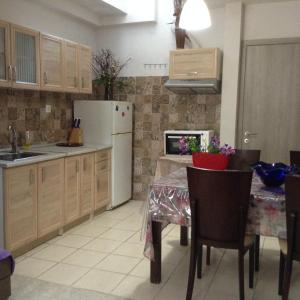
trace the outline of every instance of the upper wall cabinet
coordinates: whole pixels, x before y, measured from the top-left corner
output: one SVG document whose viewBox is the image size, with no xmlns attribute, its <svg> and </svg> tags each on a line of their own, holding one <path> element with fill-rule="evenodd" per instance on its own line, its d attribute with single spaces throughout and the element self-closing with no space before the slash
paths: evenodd
<svg viewBox="0 0 300 300">
<path fill-rule="evenodd" d="M 78 45 L 75 43 L 70 42 L 65 40 L 64 45 L 64 90 L 66 91 L 75 92 L 79 92 L 79 68 L 78 59 L 79 61 L 78 52 Z"/>
<path fill-rule="evenodd" d="M 81 45 L 78 46 L 79 58 L 79 68 L 80 88 L 80 92 L 85 93 L 90 93 L 92 92 L 92 88 L 91 67 L 91 49 L 88 47 Z"/>
<path fill-rule="evenodd" d="M 41 63 L 41 89 L 48 90 L 63 91 L 63 42 L 61 39 L 54 37 L 50 35 L 41 34 L 40 41 Z"/>
<path fill-rule="evenodd" d="M 0 86 L 28 89 L 38 89 L 56 91 L 92 93 L 91 48 L 53 36 L 35 31 L 16 25 L 5 22 L 0 20 Z"/>
<path fill-rule="evenodd" d="M 9 28 L 9 24 L 5 22 L 0 21 L 0 86 L 7 86 L 11 85 L 11 82 L 10 82 L 12 74 L 12 70 L 10 64 L 10 49 Z"/>
<path fill-rule="evenodd" d="M 26 28 L 15 25 L 11 25 L 11 57 L 12 79 L 12 87 L 24 88 L 27 89 L 40 89 L 40 66 L 39 43 L 39 32 L 34 31 Z"/>
</svg>

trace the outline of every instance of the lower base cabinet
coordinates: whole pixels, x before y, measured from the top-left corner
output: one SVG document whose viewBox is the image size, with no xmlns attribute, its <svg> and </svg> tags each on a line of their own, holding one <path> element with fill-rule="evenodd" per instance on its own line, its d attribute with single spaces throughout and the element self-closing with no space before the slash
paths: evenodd
<svg viewBox="0 0 300 300">
<path fill-rule="evenodd" d="M 60 159 L 58 160 L 54 160 L 43 163 L 38 164 L 38 233 L 38 238 L 46 235 L 56 230 L 61 228 L 63 225 L 63 212 L 64 190 L 64 159 Z"/>
<path fill-rule="evenodd" d="M 47 161 L 30 165 L 5 169 L 3 173 L 4 177 L 3 195 L 5 207 L 4 215 L 5 223 L 5 248 L 11 251 L 16 251 L 46 236 L 83 217 L 93 213 L 93 211 L 106 207 L 111 202 L 111 159 L 110 150 L 102 150 L 96 152 L 75 156 Z"/>
<path fill-rule="evenodd" d="M 6 169 L 4 173 L 4 186 L 5 208 L 4 219 L 5 217 L 5 238 L 6 248 L 12 251 L 37 239 L 37 164 L 28 166 Z"/>
</svg>

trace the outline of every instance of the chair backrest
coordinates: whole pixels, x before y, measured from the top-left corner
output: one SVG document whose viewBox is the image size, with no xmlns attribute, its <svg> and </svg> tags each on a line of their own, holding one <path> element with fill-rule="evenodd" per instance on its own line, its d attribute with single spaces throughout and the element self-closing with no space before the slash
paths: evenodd
<svg viewBox="0 0 300 300">
<path fill-rule="evenodd" d="M 241 150 L 237 149 L 235 154 L 230 156 L 229 165 L 228 164 L 228 169 L 233 170 L 245 170 L 250 169 L 250 166 L 260 160 L 260 150 Z"/>
<path fill-rule="evenodd" d="M 292 251 L 300 260 L 300 201 L 300 175 L 290 175 L 286 177 L 285 184 L 286 206 L 287 231 L 288 240 L 288 244 L 291 245 L 290 243 L 293 242 L 293 247 Z M 296 217 L 293 219 L 293 215 Z M 293 220 L 295 221 L 293 225 Z"/>
<path fill-rule="evenodd" d="M 290 161 L 291 165 L 295 165 L 300 168 L 300 151 L 290 151 Z"/>
<path fill-rule="evenodd" d="M 192 226 L 196 231 L 196 237 L 204 242 L 210 241 L 212 246 L 227 248 L 237 248 L 244 243 L 245 228 L 247 221 L 247 216 L 250 198 L 252 175 L 252 171 L 243 171 L 231 170 L 219 171 L 202 169 L 191 167 L 187 167 L 188 184 L 189 188 L 191 208 L 192 212 Z"/>
</svg>

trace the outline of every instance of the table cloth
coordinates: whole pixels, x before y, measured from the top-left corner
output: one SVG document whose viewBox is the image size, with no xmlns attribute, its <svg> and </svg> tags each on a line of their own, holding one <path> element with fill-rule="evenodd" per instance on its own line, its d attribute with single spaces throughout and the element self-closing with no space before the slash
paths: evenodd
<svg viewBox="0 0 300 300">
<path fill-rule="evenodd" d="M 144 230 L 145 232 L 145 242 L 144 255 L 153 261 L 154 253 L 152 239 L 152 221 L 157 221 L 162 223 L 162 229 L 170 223 L 186 226 L 190 226 L 191 222 L 191 214 L 187 181 L 186 168 L 181 168 L 173 172 L 154 181 L 150 186 L 147 203 L 145 210 L 146 221 Z M 252 234 L 285 238 L 286 232 L 285 209 L 285 197 L 283 188 L 271 188 L 265 187 L 258 176 L 254 173 L 252 182 L 251 193 L 252 195 L 248 215 L 247 233 Z"/>
</svg>

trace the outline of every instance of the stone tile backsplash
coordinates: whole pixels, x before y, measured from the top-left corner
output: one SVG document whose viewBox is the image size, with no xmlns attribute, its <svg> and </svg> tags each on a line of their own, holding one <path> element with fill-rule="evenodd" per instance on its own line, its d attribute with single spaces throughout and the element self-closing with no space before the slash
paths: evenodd
<svg viewBox="0 0 300 300">
<path fill-rule="evenodd" d="M 148 185 L 152 182 L 155 171 L 157 158 L 163 154 L 163 131 L 170 129 L 214 129 L 218 134 L 220 125 L 220 95 L 176 95 L 164 88 L 164 83 L 168 77 L 131 77 L 122 79 L 126 85 L 122 92 L 115 91 L 114 96 L 116 100 L 132 102 L 134 106 L 133 143 L 133 199 L 146 199 Z M 34 144 L 45 143 L 53 143 L 67 139 L 72 122 L 73 108 L 73 101 L 80 99 L 103 99 L 103 88 L 95 87 L 93 95 L 76 94 L 40 91 L 16 90 L 0 88 L 0 148 L 8 147 L 8 125 L 16 126 L 19 136 L 19 143 L 23 144 L 25 131 L 31 130 Z M 46 104 L 50 104 L 52 108 L 51 114 L 45 111 Z"/>
<path fill-rule="evenodd" d="M 220 122 L 220 113 L 221 99 L 220 95 L 177 95 L 165 89 L 164 82 L 169 78 L 165 77 L 132 77 L 123 79 L 126 85 L 125 89 L 121 92 L 115 91 L 115 100 L 128 101 L 134 103 L 134 124 L 133 155 L 134 167 L 133 189 L 134 199 L 146 199 L 148 185 L 152 182 L 155 172 L 157 158 L 163 155 L 163 131 L 170 129 L 186 129 L 190 130 L 203 129 L 211 129 L 219 134 Z M 94 88 L 94 99 L 103 99 L 103 90 L 98 88 Z"/>
<path fill-rule="evenodd" d="M 19 144 L 24 144 L 25 130 L 29 130 L 32 132 L 33 144 L 47 143 L 53 143 L 64 140 L 68 137 L 70 126 L 71 128 L 73 103 L 72 100 L 77 99 L 89 99 L 88 95 L 53 92 L 0 88 L 0 148 L 9 147 L 8 134 L 8 126 L 11 125 L 15 126 L 17 130 L 19 138 Z M 46 104 L 51 105 L 51 113 L 46 113 Z"/>
</svg>

